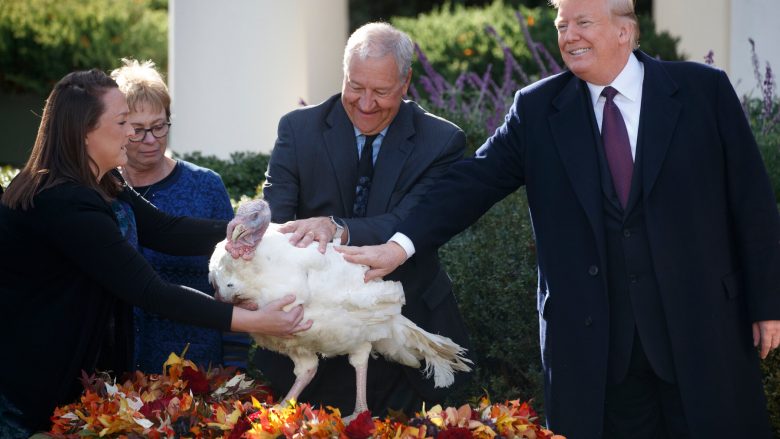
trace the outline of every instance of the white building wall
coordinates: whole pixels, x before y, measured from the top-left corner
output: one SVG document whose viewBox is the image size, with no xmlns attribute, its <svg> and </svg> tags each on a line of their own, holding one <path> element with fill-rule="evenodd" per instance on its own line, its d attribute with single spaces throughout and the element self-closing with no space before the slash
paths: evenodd
<svg viewBox="0 0 780 439">
<path fill-rule="evenodd" d="M 341 59 L 348 32 L 347 0 L 234 0 L 226 1 L 204 0 L 169 0 L 169 85 L 172 96 L 173 125 L 171 135 L 171 150 L 178 152 L 199 151 L 225 158 L 235 151 L 251 151 L 268 152 L 273 148 L 279 117 L 298 107 L 301 99 L 308 103 L 316 103 L 339 91 L 342 77 Z"/>
<path fill-rule="evenodd" d="M 780 27 L 780 0 L 731 0 L 731 15 L 732 19 L 730 40 L 731 54 L 728 69 L 732 82 L 736 85 L 741 94 L 750 94 L 755 97 L 759 97 L 760 93 L 751 60 L 749 37 L 754 40 L 759 61 L 761 74 L 765 72 L 766 62 L 770 63 L 774 74 L 780 73 Z"/>
<path fill-rule="evenodd" d="M 679 47 L 689 60 L 703 62 L 703 58 L 711 49 L 714 53 L 715 66 L 726 70 L 739 95 L 752 94 L 758 96 L 757 83 L 754 76 L 748 39 L 753 37 L 761 64 L 762 74 L 767 60 L 774 69 L 780 69 L 780 27 L 777 23 L 780 18 L 780 0 L 654 0 L 653 13 L 658 30 L 665 30 L 681 38 Z"/>
</svg>

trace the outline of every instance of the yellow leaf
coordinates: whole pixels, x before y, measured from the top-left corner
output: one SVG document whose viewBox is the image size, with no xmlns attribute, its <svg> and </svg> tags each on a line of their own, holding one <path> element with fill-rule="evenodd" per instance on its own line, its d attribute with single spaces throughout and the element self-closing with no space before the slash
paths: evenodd
<svg viewBox="0 0 780 439">
<path fill-rule="evenodd" d="M 172 352 L 169 356 L 168 358 L 163 365 L 163 374 L 164 374 L 167 367 L 170 366 L 181 364 L 182 360 L 179 356 Z"/>
</svg>

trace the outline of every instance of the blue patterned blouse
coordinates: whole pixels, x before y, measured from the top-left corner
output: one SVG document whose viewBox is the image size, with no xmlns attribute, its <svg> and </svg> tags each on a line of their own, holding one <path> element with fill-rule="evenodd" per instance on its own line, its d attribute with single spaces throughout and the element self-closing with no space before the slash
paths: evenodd
<svg viewBox="0 0 780 439">
<path fill-rule="evenodd" d="M 137 369 L 147 373 L 159 373 L 170 352 L 180 354 L 189 342 L 186 358 L 202 366 L 223 364 L 223 339 L 220 331 L 173 322 L 135 307 L 134 312 L 135 344 L 134 364 Z M 171 174 L 161 181 L 149 186 L 133 188 L 160 210 L 172 215 L 202 217 L 216 219 L 230 219 L 234 216 L 229 197 L 219 175 L 212 171 L 179 159 Z M 141 247 L 140 251 L 163 279 L 169 282 L 188 286 L 213 295 L 213 290 L 207 279 L 209 256 L 171 256 Z"/>
</svg>

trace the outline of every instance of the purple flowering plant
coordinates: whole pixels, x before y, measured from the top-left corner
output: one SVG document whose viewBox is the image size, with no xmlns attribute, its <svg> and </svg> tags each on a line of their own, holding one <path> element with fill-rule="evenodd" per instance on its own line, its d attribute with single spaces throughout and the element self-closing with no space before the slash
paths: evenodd
<svg viewBox="0 0 780 439">
<path fill-rule="evenodd" d="M 752 92 L 743 96 L 742 101 L 743 110 L 748 118 L 774 188 L 776 196 L 780 203 L 780 98 L 776 93 L 777 82 L 772 68 L 769 62 L 764 62 L 763 69 L 757 53 L 755 41 L 751 37 L 749 41 L 754 76 L 756 81 Z M 704 58 L 704 62 L 709 65 L 715 65 L 715 56 L 712 50 Z M 780 411 L 780 398 L 774 403 Z M 777 387 L 778 397 L 780 397 L 780 382 Z M 780 414 L 777 421 L 780 425 Z"/>
<path fill-rule="evenodd" d="M 411 84 L 409 92 L 413 99 L 431 111 L 453 121 L 465 130 L 472 148 L 478 147 L 485 138 L 502 124 L 516 91 L 534 81 L 560 72 L 562 68 L 544 44 L 534 41 L 528 29 L 528 21 L 518 9 L 515 14 L 525 38 L 525 42 L 538 71 L 531 73 L 526 72 L 514 55 L 512 50 L 492 25 L 485 25 L 484 32 L 496 41 L 503 53 L 503 72 L 498 81 L 493 74 L 493 64 L 489 62 L 483 72 L 465 71 L 459 74 L 454 81 L 449 81 L 437 71 L 419 45 L 414 45 L 422 72 L 415 83 Z"/>
</svg>

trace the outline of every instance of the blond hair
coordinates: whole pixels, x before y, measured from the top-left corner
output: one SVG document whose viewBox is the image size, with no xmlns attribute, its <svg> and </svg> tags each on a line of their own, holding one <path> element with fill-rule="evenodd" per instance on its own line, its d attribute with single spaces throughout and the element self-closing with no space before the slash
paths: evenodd
<svg viewBox="0 0 780 439">
<path fill-rule="evenodd" d="M 635 12 L 635 0 L 607 0 L 610 12 L 615 17 L 625 18 L 629 20 L 633 29 L 630 42 L 632 49 L 639 49 L 639 41 L 640 31 L 638 22 L 638 18 Z M 549 0 L 549 4 L 557 10 L 563 0 Z"/>
<path fill-rule="evenodd" d="M 110 75 L 117 83 L 121 92 L 125 95 L 129 107 L 132 112 L 138 111 L 142 105 L 150 105 L 153 111 L 165 110 L 166 118 L 170 118 L 170 108 L 171 100 L 168 88 L 160 73 L 155 67 L 155 63 L 150 60 L 140 63 L 135 59 L 122 58 L 123 66 L 112 71 Z"/>
</svg>

